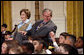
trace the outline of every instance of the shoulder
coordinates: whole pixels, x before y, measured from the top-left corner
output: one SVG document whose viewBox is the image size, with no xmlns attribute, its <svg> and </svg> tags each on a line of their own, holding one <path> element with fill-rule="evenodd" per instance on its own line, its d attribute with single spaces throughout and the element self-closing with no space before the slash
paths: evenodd
<svg viewBox="0 0 84 55">
<path fill-rule="evenodd" d="M 57 27 L 53 21 L 49 21 L 49 23 L 47 25 L 50 27 Z"/>
<path fill-rule="evenodd" d="M 37 21 L 35 22 L 37 23 L 42 22 L 44 20 L 39 20 Z"/>
</svg>

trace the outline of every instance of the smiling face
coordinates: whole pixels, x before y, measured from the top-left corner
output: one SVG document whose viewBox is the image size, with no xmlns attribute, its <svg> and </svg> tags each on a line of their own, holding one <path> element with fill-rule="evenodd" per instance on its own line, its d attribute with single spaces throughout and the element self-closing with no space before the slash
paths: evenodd
<svg viewBox="0 0 84 55">
<path fill-rule="evenodd" d="M 21 16 L 21 20 L 24 21 L 28 18 L 25 12 L 23 11 L 20 16 Z"/>
<path fill-rule="evenodd" d="M 61 34 L 59 38 L 59 43 L 64 43 L 65 39 Z"/>
<path fill-rule="evenodd" d="M 48 9 L 48 11 L 45 11 L 43 14 L 43 16 L 44 20 L 48 21 L 51 20 L 51 16 L 52 18 L 51 13 Z"/>
<path fill-rule="evenodd" d="M 3 43 L 2 46 L 2 54 L 5 54 L 7 50 L 7 46 L 6 43 Z"/>
</svg>

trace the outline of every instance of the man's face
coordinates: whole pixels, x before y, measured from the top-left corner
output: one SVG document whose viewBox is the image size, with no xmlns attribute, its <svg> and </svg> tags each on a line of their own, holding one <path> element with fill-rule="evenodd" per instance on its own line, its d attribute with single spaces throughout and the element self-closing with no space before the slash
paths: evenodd
<svg viewBox="0 0 84 55">
<path fill-rule="evenodd" d="M 35 50 L 35 51 L 39 51 L 40 49 L 40 45 L 38 41 L 34 40 L 33 43 Z"/>
<path fill-rule="evenodd" d="M 49 20 L 47 21 L 51 20 L 51 18 L 50 11 L 45 12 L 47 11 L 45 11 L 43 14 L 44 21 L 45 20 Z"/>
<path fill-rule="evenodd" d="M 72 45 L 71 40 L 68 35 L 67 37 L 66 35 L 66 40 L 63 42 L 66 44 Z"/>
<path fill-rule="evenodd" d="M 82 48 L 83 46 L 83 42 L 79 37 L 75 44 L 76 47 L 78 48 Z"/>
<path fill-rule="evenodd" d="M 64 36 L 60 35 L 59 39 L 59 43 L 64 43 L 65 39 Z"/>
<path fill-rule="evenodd" d="M 6 31 L 6 28 L 5 27 L 1 27 L 1 32 Z"/>
</svg>

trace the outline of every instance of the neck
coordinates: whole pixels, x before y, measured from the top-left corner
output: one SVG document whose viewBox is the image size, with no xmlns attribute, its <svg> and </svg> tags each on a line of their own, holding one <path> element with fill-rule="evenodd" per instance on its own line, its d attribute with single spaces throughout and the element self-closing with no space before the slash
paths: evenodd
<svg viewBox="0 0 84 55">
<path fill-rule="evenodd" d="M 43 20 L 43 22 L 48 22 L 50 20 Z"/>
<path fill-rule="evenodd" d="M 23 23 L 28 19 L 26 19 L 22 21 Z"/>
</svg>

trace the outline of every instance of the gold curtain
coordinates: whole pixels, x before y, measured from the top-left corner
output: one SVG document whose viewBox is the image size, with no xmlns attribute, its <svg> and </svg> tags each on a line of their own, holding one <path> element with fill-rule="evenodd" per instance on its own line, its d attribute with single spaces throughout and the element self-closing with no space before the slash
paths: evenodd
<svg viewBox="0 0 84 55">
<path fill-rule="evenodd" d="M 83 1 L 67 1 L 67 31 L 68 33 L 73 34 L 78 38 L 79 36 L 83 36 Z"/>
<path fill-rule="evenodd" d="M 35 1 L 35 21 L 39 20 L 40 19 L 39 10 L 39 1 Z"/>
<path fill-rule="evenodd" d="M 3 23 L 7 24 L 8 27 L 7 28 L 8 31 L 11 31 L 12 29 L 12 24 L 11 11 L 11 1 L 1 1 L 1 26 Z"/>
</svg>

